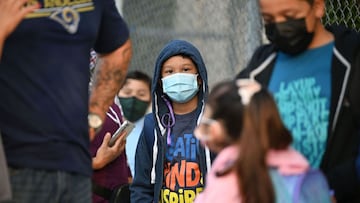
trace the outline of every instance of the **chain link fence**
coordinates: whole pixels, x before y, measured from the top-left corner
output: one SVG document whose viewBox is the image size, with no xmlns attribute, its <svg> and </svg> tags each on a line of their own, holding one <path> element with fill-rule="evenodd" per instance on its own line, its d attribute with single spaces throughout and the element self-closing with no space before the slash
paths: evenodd
<svg viewBox="0 0 360 203">
<path fill-rule="evenodd" d="M 141 70 L 146 72 L 152 76 L 156 58 L 162 47 L 171 39 L 182 39 L 187 40 L 194 44 L 199 50 L 203 57 L 208 70 L 209 86 L 226 78 L 233 78 L 235 73 L 239 72 L 246 64 L 255 48 L 261 44 L 261 24 L 258 9 L 257 1 L 241 0 L 161 0 L 143 1 L 145 0 L 123 0 L 122 5 L 122 13 L 130 28 L 134 51 L 130 69 L 133 70 Z"/>
<path fill-rule="evenodd" d="M 354 29 L 360 32 L 360 0 L 327 0 L 326 3 L 326 13 L 323 19 L 324 24 L 341 24 Z"/>
<path fill-rule="evenodd" d="M 253 52 L 260 44 L 264 42 L 261 17 L 259 14 L 258 0 L 154 0 L 150 1 L 142 0 L 117 0 L 117 4 L 129 26 L 134 50 L 133 58 L 131 63 L 130 70 L 140 70 L 146 72 L 152 77 L 156 58 L 162 47 L 171 39 L 184 39 L 193 43 L 201 52 L 208 70 L 209 83 L 210 87 L 217 82 L 225 79 L 234 78 L 235 74 L 245 67 Z M 355 29 L 360 30 L 359 10 L 359 0 L 326 0 L 327 7 L 325 16 L 323 20 L 324 24 L 344 24 Z"/>
</svg>

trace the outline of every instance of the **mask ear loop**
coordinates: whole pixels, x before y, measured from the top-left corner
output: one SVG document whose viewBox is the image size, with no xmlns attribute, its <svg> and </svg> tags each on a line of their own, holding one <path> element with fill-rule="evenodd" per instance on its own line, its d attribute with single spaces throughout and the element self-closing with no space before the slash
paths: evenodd
<svg viewBox="0 0 360 203">
<path fill-rule="evenodd" d="M 168 99 L 166 99 L 165 95 L 163 95 L 161 96 L 168 108 L 170 112 L 163 115 L 161 119 L 162 124 L 166 127 L 167 131 L 167 144 L 170 145 L 171 143 L 171 135 L 170 137 L 171 130 L 171 126 L 172 128 L 175 124 L 175 118 L 171 104 Z"/>
</svg>

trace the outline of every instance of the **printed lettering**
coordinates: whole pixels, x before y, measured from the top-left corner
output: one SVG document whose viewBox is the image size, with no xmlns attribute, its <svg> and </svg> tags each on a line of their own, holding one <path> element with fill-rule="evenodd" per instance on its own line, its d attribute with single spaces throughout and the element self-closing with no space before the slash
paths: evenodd
<svg viewBox="0 0 360 203">
<path fill-rule="evenodd" d="M 196 153 L 197 153 L 196 149 L 198 144 L 198 140 L 191 134 L 185 134 L 184 137 L 179 137 L 176 141 L 174 149 L 173 147 L 169 147 L 166 157 L 167 155 L 167 159 L 171 161 L 173 158 L 174 157 L 183 157 L 188 160 L 196 160 Z"/>
<path fill-rule="evenodd" d="M 59 7 L 72 6 L 87 3 L 92 2 L 92 0 L 45 0 L 44 3 L 44 8 L 48 8 Z"/>
<path fill-rule="evenodd" d="M 201 176 L 199 168 L 197 163 L 193 163 L 191 162 L 186 164 L 186 186 L 190 187 L 194 187 L 199 184 Z"/>
<path fill-rule="evenodd" d="M 161 200 L 158 202 L 165 203 L 192 203 L 195 199 L 196 195 L 203 191 L 203 188 L 198 188 L 194 191 L 195 190 L 180 189 L 177 191 L 172 191 L 168 189 L 162 189 L 161 192 Z"/>
<path fill-rule="evenodd" d="M 321 86 L 317 85 L 315 78 L 311 77 L 312 78 L 303 78 L 289 83 L 281 82 L 279 87 L 279 91 L 273 96 L 277 102 L 281 116 L 285 124 L 292 132 L 294 139 L 293 146 L 305 155 L 310 162 L 312 166 L 319 164 L 324 151 L 324 145 L 327 135 L 327 131 L 329 112 L 328 108 L 329 102 L 327 98 L 322 97 L 321 92 Z"/>
<path fill-rule="evenodd" d="M 171 171 L 170 172 L 170 182 L 169 187 L 171 190 L 175 190 L 176 183 L 178 183 L 179 187 L 184 187 L 185 185 L 184 174 L 188 171 L 185 171 L 185 167 L 186 161 L 184 160 L 182 160 L 179 169 L 179 164 L 177 163 L 173 166 Z"/>
<path fill-rule="evenodd" d="M 199 185 L 201 178 L 201 174 L 199 168 L 198 163 L 192 162 L 186 162 L 186 160 L 182 160 L 180 164 L 179 163 L 175 163 L 170 169 L 164 170 L 165 184 L 165 186 L 171 189 L 171 190 L 175 190 L 177 185 L 180 188 L 190 187 L 194 187 L 198 185 Z"/>
</svg>

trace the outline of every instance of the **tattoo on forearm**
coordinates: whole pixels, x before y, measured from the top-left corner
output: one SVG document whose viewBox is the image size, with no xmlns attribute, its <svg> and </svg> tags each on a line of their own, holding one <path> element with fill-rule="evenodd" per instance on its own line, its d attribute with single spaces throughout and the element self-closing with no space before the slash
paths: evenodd
<svg viewBox="0 0 360 203">
<path fill-rule="evenodd" d="M 130 40 L 123 45 L 119 51 L 120 53 L 110 56 L 110 58 L 100 58 L 95 69 L 94 77 L 94 83 L 92 88 L 92 92 L 89 105 L 90 109 L 96 109 L 101 111 L 104 116 L 108 109 L 108 108 L 112 103 L 115 95 L 117 94 L 121 87 L 124 81 L 131 58 L 132 54 L 132 50 Z"/>
<path fill-rule="evenodd" d="M 90 102 L 90 108 L 100 108 L 104 112 L 106 112 L 108 107 L 112 102 L 114 98 L 114 94 L 115 96 L 119 90 L 122 83 L 125 75 L 123 67 L 115 67 L 119 65 L 113 64 L 108 63 L 110 62 L 104 61 L 100 61 L 101 69 L 95 72 L 95 79 L 93 88 L 92 92 L 94 94 Z"/>
</svg>

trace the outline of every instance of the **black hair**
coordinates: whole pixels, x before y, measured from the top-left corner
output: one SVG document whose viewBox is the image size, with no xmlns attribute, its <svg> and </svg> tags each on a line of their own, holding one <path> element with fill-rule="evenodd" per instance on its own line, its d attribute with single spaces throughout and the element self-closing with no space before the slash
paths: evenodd
<svg viewBox="0 0 360 203">
<path fill-rule="evenodd" d="M 148 86 L 151 91 L 151 86 L 152 80 L 150 76 L 143 72 L 138 70 L 133 70 L 135 71 L 130 71 L 128 72 L 125 80 L 128 79 L 132 79 L 139 80 L 145 82 Z"/>
<path fill-rule="evenodd" d="M 311 5 L 313 5 L 314 1 L 315 0 L 305 0 Z"/>
</svg>

